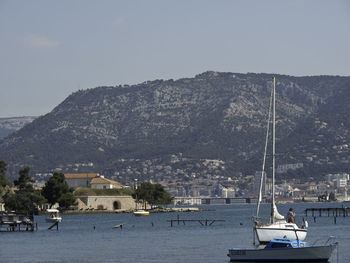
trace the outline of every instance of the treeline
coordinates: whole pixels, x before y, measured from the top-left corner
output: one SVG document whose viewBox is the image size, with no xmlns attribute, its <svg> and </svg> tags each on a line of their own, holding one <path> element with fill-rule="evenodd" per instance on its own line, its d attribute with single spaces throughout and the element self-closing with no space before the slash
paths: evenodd
<svg viewBox="0 0 350 263">
<path fill-rule="evenodd" d="M 141 185 L 136 188 L 134 193 L 133 196 L 137 201 L 141 200 L 143 203 L 144 208 L 146 208 L 147 203 L 151 205 L 151 207 L 155 205 L 166 205 L 171 203 L 173 199 L 173 197 L 166 191 L 162 185 L 158 184 L 154 184 L 147 182 L 142 182 Z"/>
<path fill-rule="evenodd" d="M 6 164 L 4 161 L 0 161 L 0 197 L 5 205 L 5 209 L 8 211 L 14 211 L 19 213 L 30 214 L 36 213 L 39 207 L 45 204 L 49 204 L 52 206 L 57 203 L 63 208 L 67 208 L 72 205 L 77 204 L 73 194 L 74 189 L 69 187 L 65 180 L 63 173 L 54 173 L 52 176 L 41 190 L 37 189 L 33 186 L 34 181 L 29 174 L 31 168 L 25 167 L 19 171 L 19 178 L 13 182 L 14 189 L 6 178 Z"/>
<path fill-rule="evenodd" d="M 12 186 L 6 177 L 6 163 L 0 160 L 0 202 L 4 202 L 6 211 L 15 211 L 19 213 L 29 214 L 33 214 L 37 212 L 39 207 L 41 207 L 45 204 L 49 204 L 51 208 L 57 202 L 61 208 L 66 209 L 77 204 L 74 194 L 74 188 L 70 187 L 65 180 L 64 174 L 55 172 L 45 184 L 42 189 L 37 189 L 33 186 L 34 180 L 29 174 L 31 168 L 25 167 L 19 171 L 19 178 L 13 181 L 13 189 Z M 115 194 L 122 193 L 132 195 L 138 202 L 141 201 L 146 208 L 146 204 L 155 205 L 166 205 L 172 203 L 173 197 L 159 184 L 152 184 L 148 182 L 144 182 L 134 190 L 130 189 L 98 189 L 105 193 L 104 191 L 109 190 Z M 77 189 L 77 195 L 87 195 L 92 192 L 95 194 L 99 190 L 85 189 Z"/>
</svg>

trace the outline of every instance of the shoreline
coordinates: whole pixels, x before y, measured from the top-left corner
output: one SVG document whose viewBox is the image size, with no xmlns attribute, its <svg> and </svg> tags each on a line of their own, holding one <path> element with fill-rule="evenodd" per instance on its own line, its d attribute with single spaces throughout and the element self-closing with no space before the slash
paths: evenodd
<svg viewBox="0 0 350 263">
<path fill-rule="evenodd" d="M 202 209 L 199 207 L 203 205 L 198 205 L 198 207 L 181 207 L 165 208 L 145 209 L 151 213 L 165 213 L 188 212 L 196 212 L 215 211 L 215 209 L 205 208 L 207 209 Z M 128 210 L 124 210 L 120 209 L 122 210 L 66 210 L 59 213 L 64 214 L 109 214 L 114 213 L 118 214 L 127 213 L 132 213 L 137 210 L 136 209 Z M 307 204 L 343 204 L 348 202 L 346 201 L 339 201 L 317 202 L 307 201 L 305 202 L 279 202 L 279 204 L 291 204 L 295 203 L 298 204 L 302 203 Z M 39 215 L 45 215 L 50 214 L 45 211 L 39 211 Z M 216 204 L 219 206 L 225 206 L 225 204 Z M 254 203 L 249 203 L 249 205 L 257 205 Z M 237 203 L 238 204 L 229 204 L 232 205 L 242 205 Z M 212 205 L 206 205 L 206 207 L 210 206 Z"/>
<path fill-rule="evenodd" d="M 60 212 L 60 213 L 64 215 L 73 214 L 110 214 L 114 213 L 119 214 L 128 213 L 132 213 L 137 210 L 134 209 L 132 210 L 113 210 L 115 211 L 109 210 L 68 210 Z M 159 208 L 146 210 L 152 213 L 166 213 L 185 212 L 197 212 L 212 211 L 216 211 L 213 209 L 201 209 L 197 207 L 184 207 L 180 208 Z M 39 215 L 45 215 L 50 214 L 45 211 L 41 211 L 40 210 Z"/>
</svg>

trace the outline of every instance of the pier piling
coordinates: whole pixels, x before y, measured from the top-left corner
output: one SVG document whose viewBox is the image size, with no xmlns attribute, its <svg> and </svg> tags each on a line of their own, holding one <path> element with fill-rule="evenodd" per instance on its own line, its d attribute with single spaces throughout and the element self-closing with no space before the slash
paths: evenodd
<svg viewBox="0 0 350 263">
<path fill-rule="evenodd" d="M 54 227 L 56 226 L 56 230 L 58 230 L 58 224 L 60 223 L 56 222 L 47 229 L 50 230 Z"/>
<path fill-rule="evenodd" d="M 197 222 L 201 224 L 203 226 L 210 226 L 215 222 L 225 222 L 225 220 L 215 219 L 179 219 L 179 215 L 177 218 L 177 219 L 166 220 L 169 222 L 170 222 L 171 227 L 173 227 L 174 222 L 177 222 L 179 226 L 180 222 L 182 222 L 184 226 L 186 222 Z"/>
</svg>

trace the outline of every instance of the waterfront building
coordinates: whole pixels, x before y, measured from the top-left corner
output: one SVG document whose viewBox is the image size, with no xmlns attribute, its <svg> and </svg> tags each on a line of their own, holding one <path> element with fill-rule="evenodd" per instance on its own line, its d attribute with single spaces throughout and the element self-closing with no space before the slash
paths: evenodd
<svg viewBox="0 0 350 263">
<path fill-rule="evenodd" d="M 77 173 L 75 174 L 64 174 L 66 182 L 71 187 L 76 188 L 80 187 L 89 188 L 91 187 L 91 180 L 94 178 L 98 177 L 100 175 L 97 173 Z"/>
<path fill-rule="evenodd" d="M 85 196 L 78 196 L 77 198 L 78 206 L 78 210 L 84 211 L 85 210 L 95 210 L 102 211 L 100 210 L 111 211 L 130 211 L 134 209 L 135 209 L 136 205 L 135 201 L 132 197 L 132 196 L 125 195 L 115 196 L 103 196 L 87 195 Z"/>
<path fill-rule="evenodd" d="M 234 188 L 225 188 L 222 190 L 222 194 L 221 197 L 226 198 L 234 198 L 235 196 L 235 192 L 236 192 Z"/>
<path fill-rule="evenodd" d="M 179 196 L 174 198 L 174 204 L 177 205 L 201 205 L 202 203 L 202 197 L 181 197 Z"/>
</svg>

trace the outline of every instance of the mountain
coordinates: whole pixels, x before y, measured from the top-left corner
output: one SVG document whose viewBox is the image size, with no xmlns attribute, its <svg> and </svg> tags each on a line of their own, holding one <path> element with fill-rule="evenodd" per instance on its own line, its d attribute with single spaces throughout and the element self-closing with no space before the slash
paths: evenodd
<svg viewBox="0 0 350 263">
<path fill-rule="evenodd" d="M 4 118 L 0 118 L 0 139 L 4 138 L 13 132 L 18 130 L 24 126 L 25 125 L 33 121 L 36 117 L 30 116 L 26 116 L 24 117 L 20 117 Z"/>
<path fill-rule="evenodd" d="M 158 176 L 186 174 L 191 176 L 191 171 L 199 174 L 210 171 L 223 176 L 252 173 L 260 169 L 263 150 L 270 95 L 272 74 L 205 72 L 192 78 L 147 81 L 141 84 L 110 87 L 98 87 L 73 93 L 51 112 L 36 119 L 0 142 L 0 158 L 8 163 L 10 176 L 15 176 L 19 168 L 28 165 L 32 168 L 33 173 L 44 173 L 55 170 L 59 171 L 80 172 L 94 171 L 110 176 L 117 176 L 122 183 L 136 177 L 148 178 Z M 337 172 L 349 170 L 349 162 L 350 122 L 348 118 L 350 95 L 350 77 L 324 76 L 297 77 L 282 75 L 274 75 L 276 79 L 277 105 L 277 150 L 280 154 L 280 163 L 304 163 L 304 169 L 298 176 L 319 176 L 326 171 Z M 216 160 L 224 164 L 211 171 L 207 165 L 203 167 L 204 160 Z"/>
</svg>

